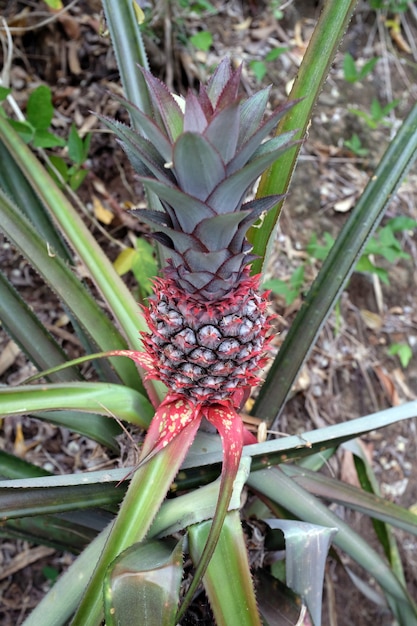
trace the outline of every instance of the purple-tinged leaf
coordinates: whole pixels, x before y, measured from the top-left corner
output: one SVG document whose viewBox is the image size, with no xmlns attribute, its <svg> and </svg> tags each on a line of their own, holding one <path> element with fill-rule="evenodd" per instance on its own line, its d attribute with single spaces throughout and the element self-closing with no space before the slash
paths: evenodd
<svg viewBox="0 0 417 626">
<path fill-rule="evenodd" d="M 217 67 L 215 71 L 209 80 L 207 86 L 205 90 L 213 106 L 215 106 L 221 93 L 232 75 L 232 70 L 229 58 L 228 60 L 226 57 Z"/>
<path fill-rule="evenodd" d="M 155 181 L 154 179 L 141 177 L 140 179 L 145 186 L 158 195 L 161 200 L 171 205 L 174 209 L 182 230 L 187 233 L 192 233 L 201 220 L 215 215 L 215 212 L 209 208 L 206 204 L 178 189 L 178 188 L 160 181 Z"/>
<path fill-rule="evenodd" d="M 140 69 L 146 81 L 152 101 L 154 109 L 154 115 L 157 125 L 165 129 L 170 140 L 174 142 L 183 131 L 183 113 L 175 99 L 169 91 L 165 84 L 155 77 L 141 66 Z"/>
<path fill-rule="evenodd" d="M 212 116 L 214 111 L 213 106 L 210 100 L 206 89 L 204 85 L 200 83 L 198 99 L 206 117 L 208 120 Z"/>
<path fill-rule="evenodd" d="M 279 136 L 270 140 L 258 148 L 250 162 L 220 183 L 206 201 L 218 213 L 230 211 L 230 206 L 236 207 L 240 205 L 248 189 L 255 181 L 260 174 L 284 152 L 290 147 L 289 142 L 289 138 L 293 136 L 293 133 L 288 133 L 289 136 Z"/>
<path fill-rule="evenodd" d="M 276 195 L 274 196 L 269 196 L 254 200 L 247 203 L 243 204 L 240 213 L 244 213 L 247 216 L 242 222 L 239 228 L 229 246 L 229 249 L 233 254 L 241 251 L 245 241 L 248 228 L 264 213 L 265 213 L 275 206 L 277 203 L 283 199 L 284 195 Z M 258 203 L 260 199 L 262 202 Z"/>
<path fill-rule="evenodd" d="M 223 249 L 209 252 L 201 252 L 194 249 L 189 249 L 184 255 L 184 259 L 192 270 L 196 272 L 207 270 L 215 270 L 231 257 L 227 249 Z"/>
<path fill-rule="evenodd" d="M 210 121 L 208 126 L 204 133 L 205 136 L 218 151 L 224 163 L 228 163 L 232 158 L 235 153 L 238 139 L 240 118 L 240 110 L 238 102 L 233 102 L 232 104 L 224 108 L 215 114 Z"/>
<path fill-rule="evenodd" d="M 184 124 L 183 132 L 190 132 L 203 133 L 207 127 L 207 119 L 203 109 L 196 95 L 190 91 L 187 95 L 185 103 Z"/>
<path fill-rule="evenodd" d="M 184 133 L 178 139 L 174 147 L 174 171 L 177 177 L 179 185 L 185 192 L 196 198 L 205 201 L 220 182 L 224 179 L 226 174 L 225 167 L 219 154 L 207 140 L 202 136 L 192 133 Z"/>
<path fill-rule="evenodd" d="M 101 119 L 116 135 L 121 142 L 122 146 L 132 159 L 132 165 L 136 166 L 138 174 L 143 176 L 143 163 L 149 171 L 150 170 L 155 177 L 168 183 L 172 181 L 173 177 L 172 172 L 168 169 L 164 167 L 165 163 L 161 155 L 150 141 L 129 127 L 119 122 L 107 118 L 101 117 Z"/>
<path fill-rule="evenodd" d="M 134 127 L 141 129 L 144 135 L 155 147 L 162 156 L 165 161 L 168 162 L 172 160 L 172 145 L 160 128 L 151 118 L 146 115 L 134 104 L 120 97 L 115 96 L 115 99 L 119 101 L 124 108 L 129 111 Z"/>
<path fill-rule="evenodd" d="M 249 211 L 238 211 L 240 212 L 228 213 L 219 215 L 202 220 L 193 233 L 201 243 L 206 247 L 208 251 L 218 250 L 228 248 L 231 241 L 240 227 L 242 222 L 252 213 Z"/>
<path fill-rule="evenodd" d="M 239 89 L 241 81 L 242 64 L 237 69 L 233 71 L 230 80 L 226 84 L 220 94 L 217 100 L 216 104 L 216 108 L 221 109 L 231 104 L 237 100 L 238 96 Z"/>
<path fill-rule="evenodd" d="M 265 121 L 253 135 L 249 139 L 246 144 L 242 145 L 236 155 L 228 165 L 227 170 L 228 176 L 244 166 L 253 156 L 259 148 L 265 138 L 274 128 L 285 112 L 280 109 L 273 113 L 269 119 Z M 288 133 L 284 133 L 268 141 L 280 138 L 282 144 L 289 143 L 295 133 L 293 131 Z"/>
<path fill-rule="evenodd" d="M 165 211 L 156 211 L 145 209 L 135 209 L 129 211 L 129 214 L 133 214 L 137 218 L 153 225 L 157 225 L 159 227 L 160 225 L 172 227 L 170 216 L 167 215 Z"/>
<path fill-rule="evenodd" d="M 264 116 L 270 93 L 270 87 L 266 87 L 253 95 L 241 103 L 240 107 L 241 117 L 240 129 L 239 133 L 238 144 L 240 146 L 244 145 L 256 131 L 259 127 Z"/>
</svg>

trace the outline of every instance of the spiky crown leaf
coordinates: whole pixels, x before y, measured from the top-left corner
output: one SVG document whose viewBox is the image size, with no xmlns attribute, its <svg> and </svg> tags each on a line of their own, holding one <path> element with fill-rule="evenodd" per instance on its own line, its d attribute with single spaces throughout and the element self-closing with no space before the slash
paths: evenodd
<svg viewBox="0 0 417 626">
<path fill-rule="evenodd" d="M 246 194 L 260 174 L 276 160 L 279 155 L 290 147 L 294 132 L 264 140 L 293 103 L 288 104 L 275 111 L 267 120 L 263 121 L 270 89 L 264 89 L 243 101 L 238 94 L 242 67 L 233 70 L 227 58 L 217 68 L 206 87 L 201 84 L 198 96 L 190 91 L 182 102 L 184 111 L 165 85 L 144 69 L 140 68 L 148 87 L 153 109 L 152 118 L 131 103 L 121 100 L 129 111 L 134 127 L 141 129 L 141 133 L 113 120 L 104 119 L 105 123 L 114 130 L 145 187 L 157 195 L 161 204 L 161 211 L 143 210 L 134 212 L 155 229 L 154 237 L 170 250 L 171 275 L 181 288 L 198 299 L 217 300 L 230 292 L 239 283 L 245 265 L 252 260 L 246 232 L 262 213 L 272 208 L 281 197 L 273 196 L 243 203 Z"/>
</svg>

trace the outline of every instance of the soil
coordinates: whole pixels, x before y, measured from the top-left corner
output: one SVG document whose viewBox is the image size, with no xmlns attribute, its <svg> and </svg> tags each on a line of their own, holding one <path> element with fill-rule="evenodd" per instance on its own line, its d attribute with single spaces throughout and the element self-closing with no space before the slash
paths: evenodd
<svg viewBox="0 0 417 626">
<path fill-rule="evenodd" d="M 392 136 L 417 97 L 417 16 L 412 10 L 404 14 L 401 30 L 403 40 L 391 36 L 383 21 L 364 3 L 360 3 L 317 105 L 280 222 L 275 249 L 268 268 L 268 276 L 288 279 L 299 265 L 306 263 L 306 281 L 300 296 L 288 305 L 281 296 L 272 297 L 282 325 L 277 349 L 319 267 L 319 261 L 307 262 L 306 248 L 314 232 L 321 241 L 326 232 L 336 236 Z M 75 2 L 64 16 L 53 16 L 40 1 L 0 0 L 0 10 L 12 30 L 14 50 L 9 77 L 17 103 L 24 111 L 29 93 L 40 83 L 51 86 L 55 108 L 54 131 L 66 137 L 73 120 L 81 133 L 93 131 L 87 166 L 89 173 L 78 194 L 90 212 L 84 217 L 112 260 L 118 255 L 120 241 L 127 243 L 146 229 L 127 215 L 124 209 L 144 205 L 143 192 L 122 152 L 102 129 L 92 111 L 111 116 L 123 115 L 112 95 L 121 93 L 116 65 L 108 38 L 104 36 L 100 0 Z M 286 433 L 295 433 L 358 417 L 417 397 L 417 235 L 414 231 L 401 234 L 401 244 L 408 257 L 392 263 L 377 259 L 390 275 L 387 286 L 370 274 L 355 273 L 341 297 L 337 312 L 331 316 L 298 380 L 277 429 Z M 154 14 L 144 33 L 152 71 L 181 93 L 207 75 L 208 69 L 227 55 L 245 63 L 244 84 L 248 94 L 260 86 L 248 65 L 251 60 L 262 60 L 271 49 L 288 45 L 288 50 L 275 61 L 267 63 L 263 84 L 272 83 L 271 107 L 283 102 L 309 39 L 320 8 L 315 2 L 289 1 L 279 22 L 273 15 L 272 2 L 212 2 L 218 13 L 198 15 L 171 5 L 171 19 L 164 19 L 161 2 L 153 2 Z M 52 578 L 70 564 L 72 556 L 22 541 L 5 539 L 0 544 L 0 623 L 17 626 L 50 586 Z M 26 417 L 4 421 L 0 435 L 0 446 L 48 469 L 69 472 L 118 463 L 95 444 L 44 423 Z M 383 496 L 407 508 L 417 504 L 416 420 L 409 420 L 365 437 L 362 443 L 377 476 Z M 365 575 L 341 554 L 342 564 L 337 558 L 329 558 L 324 595 L 323 625 L 328 626 L 367 626 L 377 622 L 384 626 L 394 624 L 390 611 L 366 598 L 351 582 L 346 567 L 359 576 Z M 75 340 L 64 311 L 37 276 L 4 239 L 0 238 L 0 267 L 74 358 L 81 353 L 81 346 Z M 0 383 L 17 384 L 33 372 L 25 358 L 0 329 Z M 385 219 L 405 214 L 417 220 L 417 171 L 414 167 L 390 204 Z M 417 544 L 414 537 L 395 531 L 411 596 L 417 598 Z M 398 97 L 399 103 L 385 123 L 372 130 L 352 109 L 368 111 L 373 97 L 385 104 Z M 343 52 L 350 51 L 359 66 L 374 56 L 382 57 L 372 73 L 358 83 L 348 84 L 343 75 Z M 376 549 L 380 547 L 368 518 L 338 507 L 337 512 Z M 328 471 L 352 483 L 357 479 L 350 454 L 341 450 Z M 194 49 L 188 39 L 203 26 L 213 34 L 213 44 L 208 54 Z M 388 356 L 388 346 L 407 342 L 414 352 L 408 366 L 402 368 L 397 356 Z M 343 143 L 356 132 L 367 154 L 359 157 Z M 209 623 L 201 610 L 194 623 Z M 103 223 L 103 211 L 111 211 L 111 223 Z"/>
</svg>

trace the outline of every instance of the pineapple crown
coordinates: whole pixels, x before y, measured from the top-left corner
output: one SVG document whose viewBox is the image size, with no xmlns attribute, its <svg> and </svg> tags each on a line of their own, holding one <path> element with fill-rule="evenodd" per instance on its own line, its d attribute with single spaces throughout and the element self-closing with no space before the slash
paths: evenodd
<svg viewBox="0 0 417 626">
<path fill-rule="evenodd" d="M 233 71 L 229 60 L 225 59 L 217 68 L 206 86 L 201 85 L 197 95 L 190 90 L 184 99 L 172 95 L 166 86 L 145 69 L 140 68 L 148 88 L 153 114 L 148 115 L 131 103 L 121 100 L 130 113 L 133 127 L 128 127 L 114 120 L 102 119 L 115 132 L 146 189 L 157 195 L 157 210 L 142 209 L 133 212 L 154 229 L 153 237 L 169 249 L 169 272 L 180 287 L 197 299 L 217 300 L 230 293 L 241 280 L 244 267 L 253 259 L 246 237 L 247 229 L 264 213 L 275 205 L 282 196 L 270 196 L 244 203 L 245 196 L 260 174 L 276 160 L 279 155 L 292 146 L 291 140 L 294 133 L 286 133 L 264 141 L 267 136 L 293 103 L 280 107 L 267 120 L 263 121 L 270 90 L 265 88 L 244 100 L 239 95 L 241 67 Z"/>
</svg>

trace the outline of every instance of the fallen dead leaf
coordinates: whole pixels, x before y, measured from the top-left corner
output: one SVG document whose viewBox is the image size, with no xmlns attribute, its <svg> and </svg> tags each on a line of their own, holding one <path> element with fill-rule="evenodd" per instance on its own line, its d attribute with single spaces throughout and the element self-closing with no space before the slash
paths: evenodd
<svg viewBox="0 0 417 626">
<path fill-rule="evenodd" d="M 373 312 L 366 309 L 360 309 L 360 315 L 367 328 L 374 330 L 378 330 L 382 327 L 383 323 L 381 316 Z"/>
<path fill-rule="evenodd" d="M 114 217 L 113 213 L 102 204 L 98 197 L 93 195 L 93 209 L 95 217 L 102 223 L 108 225 L 113 221 Z"/>
<path fill-rule="evenodd" d="M 0 580 L 5 579 L 28 566 L 29 565 L 41 559 L 52 555 L 56 552 L 55 549 L 44 546 L 40 546 L 23 551 L 17 554 L 7 566 L 3 567 L 0 573 Z"/>
<path fill-rule="evenodd" d="M 388 400 L 392 406 L 397 406 L 401 404 L 393 379 L 386 371 L 385 369 L 380 366 L 375 366 L 374 371 L 381 385 L 384 390 Z"/>
<path fill-rule="evenodd" d="M 17 356 L 21 351 L 18 345 L 13 341 L 9 341 L 6 346 L 2 351 L 0 355 L 0 375 L 2 375 L 8 368 L 12 366 L 15 361 Z"/>
<path fill-rule="evenodd" d="M 337 212 L 341 213 L 345 213 L 352 209 L 356 201 L 356 200 L 355 196 L 350 196 L 348 197 L 338 201 L 334 204 L 334 210 Z"/>
</svg>

